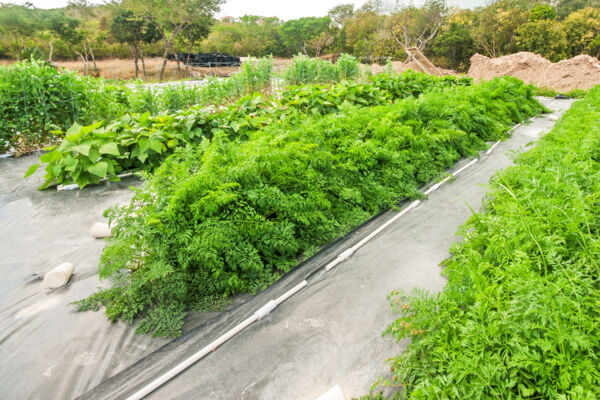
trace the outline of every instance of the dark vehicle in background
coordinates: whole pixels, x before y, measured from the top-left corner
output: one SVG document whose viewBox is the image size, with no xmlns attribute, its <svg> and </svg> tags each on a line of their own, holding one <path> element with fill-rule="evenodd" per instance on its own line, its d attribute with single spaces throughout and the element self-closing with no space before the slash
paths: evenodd
<svg viewBox="0 0 600 400">
<path fill-rule="evenodd" d="M 240 58 L 223 53 L 193 53 L 189 54 L 189 61 L 188 58 L 188 53 L 168 54 L 168 60 L 175 61 L 178 59 L 186 65 L 194 67 L 213 67 L 236 66 L 240 66 L 241 62 Z"/>
</svg>

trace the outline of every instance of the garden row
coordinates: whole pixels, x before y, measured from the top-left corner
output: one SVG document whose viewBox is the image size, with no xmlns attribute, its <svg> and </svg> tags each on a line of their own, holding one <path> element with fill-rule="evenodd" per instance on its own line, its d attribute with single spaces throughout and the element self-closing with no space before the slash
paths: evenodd
<svg viewBox="0 0 600 400">
<path fill-rule="evenodd" d="M 412 338 L 412 344 L 391 363 L 394 377 L 389 383 L 404 390 L 393 398 L 429 399 L 433 398 L 508 399 L 600 399 L 600 202 L 600 87 L 595 87 L 584 100 L 575 103 L 553 130 L 534 149 L 517 157 L 515 166 L 498 173 L 492 180 L 483 213 L 474 215 L 460 230 L 465 240 L 452 248 L 452 257 L 445 262 L 448 285 L 439 295 L 392 293 L 392 305 L 402 316 L 386 330 L 396 338 Z"/>
<path fill-rule="evenodd" d="M 162 336 L 179 336 L 186 314 L 191 310 L 201 310 L 231 294 L 254 291 L 268 286 L 297 263 L 299 258 L 310 256 L 321 246 L 343 235 L 384 209 L 395 206 L 406 196 L 419 196 L 418 187 L 442 175 L 454 162 L 486 147 L 486 141 L 504 139 L 510 126 L 544 110 L 532 96 L 532 88 L 513 78 L 506 77 L 474 86 L 459 86 L 426 92 L 417 98 L 411 97 L 381 106 L 365 107 L 344 103 L 335 114 L 304 113 L 278 120 L 261 129 L 246 130 L 243 141 L 217 129 L 194 146 L 180 147 L 151 174 L 147 174 L 145 186 L 137 191 L 129 206 L 107 210 L 114 233 L 103 253 L 100 264 L 100 278 L 111 278 L 113 286 L 77 303 L 80 310 L 105 308 L 110 320 L 142 318 L 137 331 Z"/>
<path fill-rule="evenodd" d="M 270 57 L 243 63 L 240 72 L 226 79 L 212 77 L 204 80 L 200 86 L 173 84 L 160 87 L 138 83 L 134 85 L 92 77 L 83 77 L 74 72 L 58 69 L 44 61 L 31 61 L 0 68 L 0 116 L 0 154 L 10 149 L 25 152 L 62 140 L 56 131 L 65 130 L 73 124 L 88 125 L 100 120 L 108 122 L 115 120 L 126 114 L 142 114 L 147 112 L 152 115 L 183 110 L 195 105 L 219 105 L 236 100 L 248 93 L 270 91 L 273 72 L 273 65 Z M 335 65 L 328 61 L 299 56 L 295 57 L 282 75 L 284 85 L 311 83 L 333 83 L 361 78 L 361 71 L 357 59 L 343 54 Z"/>
<path fill-rule="evenodd" d="M 186 145 L 197 145 L 205 138 L 212 138 L 215 134 L 224 132 L 230 137 L 245 137 L 251 132 L 286 118 L 294 118 L 299 114 L 310 113 L 325 114 L 337 112 L 345 105 L 371 106 L 385 104 L 409 96 L 416 96 L 428 90 L 459 85 L 471 85 L 471 79 L 451 77 L 440 78 L 413 72 L 400 75 L 394 74 L 371 77 L 369 83 L 345 82 L 333 85 L 314 85 L 292 86 L 280 93 L 278 97 L 255 94 L 244 97 L 235 104 L 220 108 L 196 106 L 173 113 L 153 116 L 149 113 L 126 115 L 110 123 L 99 122 L 88 126 L 73 125 L 67 132 L 61 144 L 50 148 L 50 152 L 41 156 L 41 162 L 48 163 L 46 167 L 46 181 L 42 188 L 54 183 L 61 184 L 76 183 L 80 188 L 107 178 L 119 179 L 114 176 L 124 171 L 152 170 L 178 147 Z M 35 164 L 26 175 L 32 174 L 39 167 Z"/>
<path fill-rule="evenodd" d="M 271 88 L 272 60 L 266 58 L 244 64 L 240 72 L 227 79 L 209 78 L 200 86 L 177 84 L 160 87 L 138 84 L 130 87 L 123 82 L 109 81 L 101 78 L 83 77 L 74 72 L 60 70 L 45 62 L 35 60 L 6 67 L 0 67 L 0 138 L 0 154 L 12 148 L 24 152 L 61 140 L 60 136 L 56 137 L 56 131 L 65 130 L 74 124 L 88 125 L 100 120 L 109 121 L 115 120 L 126 114 L 143 113 L 154 115 L 165 112 L 174 112 L 194 105 L 223 104 L 255 91 L 262 91 Z"/>
</svg>

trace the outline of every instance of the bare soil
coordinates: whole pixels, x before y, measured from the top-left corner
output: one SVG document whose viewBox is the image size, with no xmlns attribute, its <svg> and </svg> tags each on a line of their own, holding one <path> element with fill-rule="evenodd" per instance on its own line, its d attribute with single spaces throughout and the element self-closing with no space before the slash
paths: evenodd
<svg viewBox="0 0 600 400">
<path fill-rule="evenodd" d="M 586 55 L 579 55 L 573 58 L 554 63 L 538 55 L 528 52 L 522 52 L 492 59 L 479 54 L 474 55 L 471 59 L 471 65 L 468 75 L 478 80 L 508 75 L 513 76 L 538 87 L 547 87 L 558 91 L 565 92 L 574 89 L 590 89 L 600 83 L 600 63 L 597 58 Z"/>
<path fill-rule="evenodd" d="M 179 70 L 175 61 L 168 61 L 165 71 L 164 81 L 178 80 L 188 78 L 202 78 L 208 76 L 227 77 L 239 71 L 241 67 L 227 67 L 205 68 L 196 67 L 188 68 L 182 63 L 180 65 L 181 70 Z M 135 68 L 133 59 L 105 59 L 95 61 L 98 69 L 99 76 L 108 79 L 130 80 L 135 79 Z M 141 70 L 142 66 L 140 60 L 138 63 L 140 70 L 139 78 L 149 82 L 158 82 L 159 75 L 163 60 L 161 57 L 145 58 L 146 69 L 148 78 L 144 79 L 143 74 Z M 58 61 L 54 62 L 55 65 L 61 67 L 83 74 L 83 62 L 75 60 L 73 61 Z M 274 58 L 273 63 L 275 71 L 283 69 L 291 59 L 279 58 Z M 0 65 L 9 65 L 16 61 L 0 60 Z M 243 57 L 242 62 L 246 61 L 249 58 Z"/>
</svg>

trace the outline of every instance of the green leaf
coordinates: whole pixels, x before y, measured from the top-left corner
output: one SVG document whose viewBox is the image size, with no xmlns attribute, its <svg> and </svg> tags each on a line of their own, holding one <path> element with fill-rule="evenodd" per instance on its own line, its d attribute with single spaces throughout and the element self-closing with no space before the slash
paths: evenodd
<svg viewBox="0 0 600 400">
<path fill-rule="evenodd" d="M 79 133 L 80 133 L 82 126 L 75 122 L 66 132 L 67 135 L 75 135 Z"/>
<path fill-rule="evenodd" d="M 97 162 L 100 157 L 100 153 L 97 148 L 92 147 L 89 152 L 88 158 L 89 158 L 92 163 L 93 163 Z"/>
<path fill-rule="evenodd" d="M 115 156 L 120 156 L 120 153 L 118 147 L 116 143 L 108 143 L 102 146 L 101 146 L 99 150 L 101 154 L 109 154 Z"/>
<path fill-rule="evenodd" d="M 76 151 L 86 156 L 89 156 L 89 152 L 91 147 L 90 145 L 76 145 L 78 146 L 73 146 L 71 149 Z"/>
<path fill-rule="evenodd" d="M 157 141 L 151 140 L 149 142 L 150 148 L 159 154 L 163 153 L 162 152 L 161 143 Z"/>
<path fill-rule="evenodd" d="M 144 163 L 148 156 L 148 154 L 147 153 L 143 153 L 139 155 L 138 158 L 142 163 Z"/>
<path fill-rule="evenodd" d="M 103 161 L 101 161 L 97 163 L 88 167 L 87 170 L 90 173 L 103 178 L 106 177 L 107 169 L 108 171 L 108 166 L 107 162 Z"/>
<path fill-rule="evenodd" d="M 31 166 L 30 166 L 27 171 L 23 178 L 26 178 L 32 175 L 36 172 L 40 165 L 41 164 L 35 164 Z"/>
</svg>

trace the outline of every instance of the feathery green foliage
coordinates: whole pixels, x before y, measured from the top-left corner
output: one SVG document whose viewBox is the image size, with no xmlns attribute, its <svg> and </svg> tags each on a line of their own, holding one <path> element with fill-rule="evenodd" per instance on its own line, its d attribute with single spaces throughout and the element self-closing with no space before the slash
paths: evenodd
<svg viewBox="0 0 600 400">
<path fill-rule="evenodd" d="M 79 302 L 80 309 L 96 309 L 103 304 L 109 319 L 133 320 L 138 315 L 143 316 L 139 330 L 157 335 L 176 334 L 184 321 L 180 316 L 211 299 L 264 288 L 298 263 L 298 258 L 313 253 L 315 249 L 341 236 L 382 210 L 395 206 L 404 196 L 418 196 L 418 186 L 433 179 L 459 159 L 485 147 L 485 141 L 504 138 L 511 125 L 544 109 L 532 96 L 532 88 L 513 78 L 501 78 L 473 87 L 456 87 L 427 93 L 382 106 L 363 108 L 346 104 L 341 106 L 338 113 L 323 116 L 300 113 L 235 140 L 219 132 L 198 146 L 179 149 L 157 169 L 127 207 L 110 209 L 107 214 L 115 231 L 101 258 L 100 277 L 113 279 L 113 286 Z"/>
<path fill-rule="evenodd" d="M 600 397 L 600 240 L 600 87 L 595 87 L 585 99 L 574 104 L 552 131 L 541 139 L 537 147 L 517 157 L 515 166 L 499 173 L 492 179 L 483 214 L 474 215 L 459 231 L 465 240 L 452 248 L 452 257 L 445 262 L 449 285 L 438 295 L 417 292 L 412 294 L 391 293 L 392 307 L 402 315 L 385 331 L 397 339 L 412 338 L 412 344 L 391 362 L 396 380 L 387 384 L 402 385 L 406 390 L 393 397 L 415 399 L 450 398 L 488 399 L 492 398 L 567 399 L 596 399 Z"/>
</svg>

